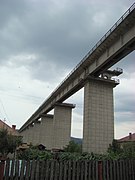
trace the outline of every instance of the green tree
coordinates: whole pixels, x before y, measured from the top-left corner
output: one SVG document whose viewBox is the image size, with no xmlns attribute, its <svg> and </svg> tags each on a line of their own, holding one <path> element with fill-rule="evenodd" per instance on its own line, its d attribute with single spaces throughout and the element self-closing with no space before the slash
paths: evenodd
<svg viewBox="0 0 135 180">
<path fill-rule="evenodd" d="M 122 148 L 121 150 L 120 145 L 117 140 L 114 139 L 112 142 L 113 143 L 109 145 L 108 152 L 111 153 L 112 152 L 118 154 L 122 152 Z"/>
<path fill-rule="evenodd" d="M 109 146 L 108 151 L 108 159 L 116 159 L 114 160 L 120 159 L 124 159 L 135 158 L 135 143 L 133 142 L 125 142 L 120 145 L 120 144 L 117 140 L 113 140 L 112 145 Z"/>
<path fill-rule="evenodd" d="M 73 142 L 75 141 L 70 141 L 68 145 L 66 147 L 65 146 L 63 150 L 66 152 L 68 152 L 75 153 L 73 152 L 81 153 L 82 151 L 82 146 L 80 144 Z"/>
<path fill-rule="evenodd" d="M 16 149 L 16 147 L 18 147 L 22 142 L 22 137 L 18 136 L 16 136 L 9 134 L 8 133 L 7 129 L 4 129 L 0 130 L 0 155 L 3 157 L 8 157 L 6 156 L 10 153 L 14 153 Z"/>
<path fill-rule="evenodd" d="M 123 143 L 122 148 L 124 152 L 131 152 L 129 153 L 135 152 L 135 142 L 134 141 L 130 141 L 126 143 Z"/>
</svg>

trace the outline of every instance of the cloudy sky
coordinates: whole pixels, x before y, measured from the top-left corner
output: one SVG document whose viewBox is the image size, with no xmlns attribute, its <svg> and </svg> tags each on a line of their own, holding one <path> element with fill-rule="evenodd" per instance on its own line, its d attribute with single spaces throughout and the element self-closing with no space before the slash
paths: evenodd
<svg viewBox="0 0 135 180">
<path fill-rule="evenodd" d="M 134 0 L 83 0 L 1 0 L 0 3 L 0 119 L 5 120 L 8 125 L 16 124 L 19 129 L 24 123 L 34 112 L 48 96 L 97 42 L 111 27 L 133 3 Z M 130 132 L 135 132 L 135 91 L 134 87 L 135 83 L 135 51 L 114 66 L 119 67 L 123 69 L 124 73 L 120 77 L 120 85 L 115 88 L 114 93 L 115 117 L 115 138 L 119 138 L 126 135 Z M 78 137 L 82 137 L 83 90 L 83 88 L 66 102 L 75 103 L 77 108 L 73 110 L 72 132 L 72 136 Z"/>
</svg>

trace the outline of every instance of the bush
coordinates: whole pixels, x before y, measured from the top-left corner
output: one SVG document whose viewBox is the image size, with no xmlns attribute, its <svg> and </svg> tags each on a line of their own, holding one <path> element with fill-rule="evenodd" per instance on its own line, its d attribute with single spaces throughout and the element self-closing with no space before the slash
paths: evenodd
<svg viewBox="0 0 135 180">
<path fill-rule="evenodd" d="M 18 154 L 18 159 L 25 160 L 43 160 L 52 159 L 52 157 L 53 157 L 51 153 L 46 151 L 42 151 L 36 148 L 31 148 L 27 149 L 22 152 Z"/>
<path fill-rule="evenodd" d="M 81 153 L 82 151 L 82 146 L 81 145 L 74 142 L 75 141 L 71 141 L 68 143 L 70 144 L 63 148 L 65 149 L 62 149 L 66 152 L 75 153 Z"/>
<path fill-rule="evenodd" d="M 18 158 L 20 159 L 31 160 L 43 160 L 56 159 L 60 161 L 64 161 L 73 160 L 77 161 L 80 160 L 113 160 L 128 159 L 135 158 L 135 148 L 130 142 L 130 145 L 127 144 L 121 148 L 116 140 L 115 139 L 108 149 L 107 153 L 105 154 L 84 153 L 81 152 L 81 146 L 73 141 L 70 141 L 68 145 L 64 148 L 65 152 L 60 152 L 54 153 L 48 152 L 44 150 L 44 151 L 39 150 L 37 147 L 33 146 L 31 146 L 31 147 L 20 154 L 19 154 Z"/>
</svg>

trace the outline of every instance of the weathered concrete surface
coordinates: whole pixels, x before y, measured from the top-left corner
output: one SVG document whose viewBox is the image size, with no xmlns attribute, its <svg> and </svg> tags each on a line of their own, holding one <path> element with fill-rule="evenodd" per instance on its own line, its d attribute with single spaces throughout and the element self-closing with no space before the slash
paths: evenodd
<svg viewBox="0 0 135 180">
<path fill-rule="evenodd" d="M 53 128 L 54 126 L 53 135 L 53 148 L 59 149 L 63 149 L 63 147 L 69 144 L 71 133 L 71 122 L 72 112 L 72 108 L 74 108 L 74 105 L 70 104 L 56 104 L 54 110 L 54 117 Z"/>
<path fill-rule="evenodd" d="M 97 79 L 89 79 L 85 85 L 84 88 L 84 114 L 83 135 L 83 152 L 103 153 L 107 151 L 109 144 L 111 144 L 114 137 L 114 118 L 113 97 L 113 89 L 116 85 L 114 81 Z"/>
<path fill-rule="evenodd" d="M 72 108 L 76 107 L 72 104 L 62 103 L 56 103 L 54 109 L 54 115 L 44 114 L 41 117 L 41 118 L 30 125 L 24 130 L 20 133 L 23 137 L 23 141 L 27 143 L 31 143 L 34 145 L 42 144 L 48 149 L 63 149 L 64 146 L 68 145 L 68 144 L 70 140 L 71 130 L 71 126 Z"/>
</svg>

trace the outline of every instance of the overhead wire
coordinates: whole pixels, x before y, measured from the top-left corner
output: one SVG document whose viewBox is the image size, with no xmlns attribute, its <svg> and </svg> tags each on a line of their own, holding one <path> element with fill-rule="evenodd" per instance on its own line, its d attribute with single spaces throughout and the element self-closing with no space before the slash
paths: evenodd
<svg viewBox="0 0 135 180">
<path fill-rule="evenodd" d="M 27 101 L 30 100 L 35 102 L 35 104 L 40 104 L 42 99 L 43 99 L 43 98 L 35 96 L 29 95 L 20 94 L 22 95 L 14 94 L 12 94 L 6 93 L 2 91 L 1 90 L 1 94 L 4 94 L 4 96 L 8 96 L 13 98 L 17 100 L 18 102 L 18 97 L 20 100 L 20 98 Z M 12 123 L 10 119 L 4 104 L 1 98 L 0 97 L 0 102 L 1 106 L 0 110 L 2 117 L 3 115 L 4 120 L 7 120 L 10 124 L 11 126 L 12 124 Z M 22 100 L 21 101 L 22 103 Z"/>
<path fill-rule="evenodd" d="M 14 94 L 16 95 L 12 94 L 1 92 L 1 93 L 5 95 L 16 99 L 20 98 L 24 100 L 32 100 L 38 103 L 35 104 L 42 102 L 40 101 L 44 99 L 44 98 L 30 95 L 20 94 L 22 95 Z"/>
<path fill-rule="evenodd" d="M 7 120 L 8 120 L 8 121 L 10 124 L 11 126 L 12 124 L 8 115 L 6 111 L 3 103 L 1 99 L 0 98 L 0 102 L 4 113 L 5 113 L 6 119 L 4 117 L 4 121 Z"/>
</svg>

